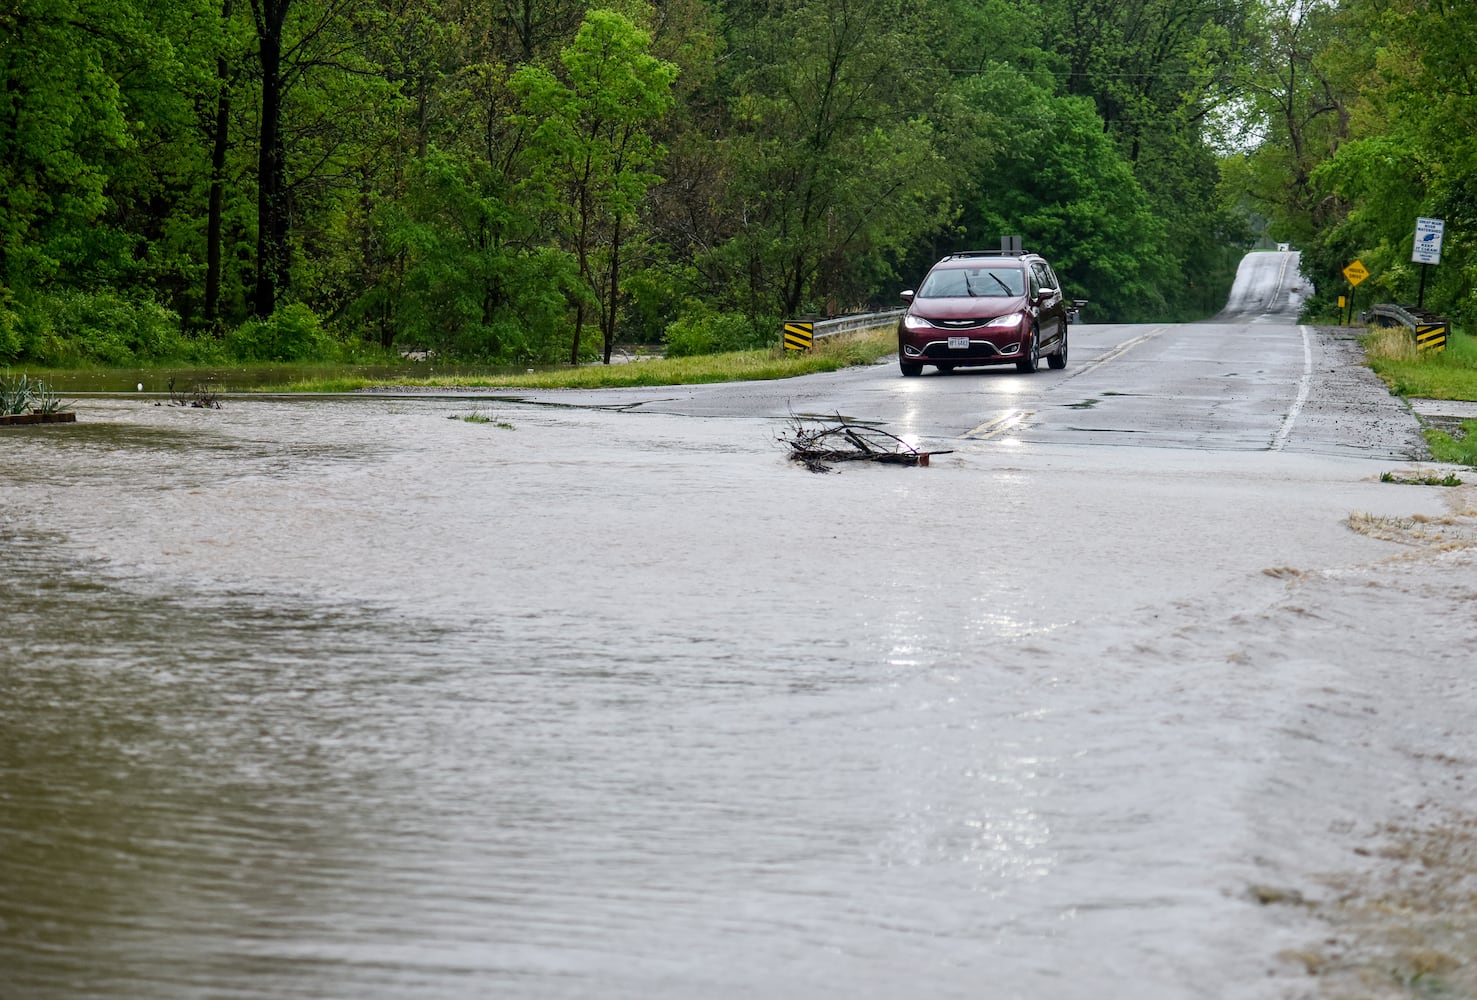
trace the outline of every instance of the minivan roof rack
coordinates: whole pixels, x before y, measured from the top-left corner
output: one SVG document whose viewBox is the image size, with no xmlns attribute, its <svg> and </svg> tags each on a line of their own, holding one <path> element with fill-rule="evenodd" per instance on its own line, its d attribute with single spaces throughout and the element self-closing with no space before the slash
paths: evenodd
<svg viewBox="0 0 1477 1000">
<path fill-rule="evenodd" d="M 1032 251 L 1022 249 L 1018 251 L 992 250 L 977 250 L 961 251 L 947 255 L 944 260 L 980 257 L 1002 257 L 1015 258 L 1032 255 Z"/>
</svg>

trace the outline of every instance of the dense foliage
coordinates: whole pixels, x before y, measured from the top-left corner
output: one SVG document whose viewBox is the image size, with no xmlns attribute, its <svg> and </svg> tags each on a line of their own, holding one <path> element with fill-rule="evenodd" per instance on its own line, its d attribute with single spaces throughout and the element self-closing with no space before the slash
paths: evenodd
<svg viewBox="0 0 1477 1000">
<path fill-rule="evenodd" d="M 1417 303 L 1469 326 L 1477 317 L 1477 60 L 1477 5 L 1467 0 L 1269 0 L 1261 7 L 1252 57 L 1246 64 L 1240 119 L 1252 125 L 1245 151 L 1227 160 L 1226 179 L 1231 199 L 1266 220 L 1269 235 L 1302 248 L 1304 269 L 1319 287 L 1318 308 L 1334 313 L 1333 297 L 1349 293 L 1341 270 L 1358 259 L 1371 275 L 1357 290 L 1358 301 Z M 1443 218 L 1446 231 L 1439 265 L 1411 263 L 1417 218 Z"/>
<path fill-rule="evenodd" d="M 485 361 L 574 361 L 606 355 L 614 342 L 667 343 L 678 354 L 770 344 L 781 318 L 890 304 L 940 254 L 1018 234 L 1057 263 L 1072 295 L 1091 299 L 1093 320 L 1188 319 L 1218 307 L 1249 232 L 1218 192 L 1212 115 L 1248 86 L 1242 52 L 1273 52 L 1275 18 L 1250 0 L 938 0 L 927 5 L 890 0 L 278 0 L 0 0 L 0 363 L 120 363 L 151 358 L 305 358 L 341 351 L 427 349 Z M 1328 188 L 1355 205 L 1379 145 L 1355 159 L 1306 163 L 1305 189 L 1277 219 L 1284 225 Z M 1391 123 L 1436 66 L 1416 61 L 1361 112 L 1371 127 Z M 1298 239 L 1332 248 L 1365 238 L 1370 222 L 1353 210 Z M 1430 24 L 1404 29 L 1412 48 L 1432 41 Z M 1471 188 L 1432 173 L 1447 199 Z M 1249 163 L 1243 172 L 1265 179 L 1275 168 Z M 1464 51 L 1437 36 L 1449 61 Z"/>
</svg>

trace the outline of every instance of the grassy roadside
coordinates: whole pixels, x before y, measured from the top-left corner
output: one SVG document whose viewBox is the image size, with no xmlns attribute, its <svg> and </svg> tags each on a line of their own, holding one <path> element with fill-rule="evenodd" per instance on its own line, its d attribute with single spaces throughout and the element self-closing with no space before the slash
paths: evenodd
<svg viewBox="0 0 1477 1000">
<path fill-rule="evenodd" d="M 1370 366 L 1395 395 L 1444 400 L 1477 401 L 1477 338 L 1453 332 L 1444 352 L 1422 354 L 1417 350 L 1408 330 L 1403 327 L 1375 330 L 1363 339 L 1366 358 Z M 1424 432 L 1434 459 L 1477 468 L 1477 420 L 1467 420 L 1454 434 L 1430 427 Z"/>
<path fill-rule="evenodd" d="M 609 365 L 590 365 L 495 377 L 442 376 L 422 379 L 400 379 L 390 382 L 359 377 L 331 377 L 303 380 L 270 391 L 307 392 L 348 392 L 375 386 L 414 388 L 447 388 L 580 389 L 697 384 L 751 380 L 770 380 L 873 364 L 898 349 L 893 325 L 820 339 L 809 352 L 787 352 L 777 348 L 681 358 L 656 358 Z"/>
</svg>

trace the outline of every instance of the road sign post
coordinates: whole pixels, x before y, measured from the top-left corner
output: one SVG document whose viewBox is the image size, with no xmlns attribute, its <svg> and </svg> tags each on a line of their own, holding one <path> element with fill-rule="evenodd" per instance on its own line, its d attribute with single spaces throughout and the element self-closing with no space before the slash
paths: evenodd
<svg viewBox="0 0 1477 1000">
<path fill-rule="evenodd" d="M 1352 321 L 1354 289 L 1370 275 L 1362 262 L 1357 259 L 1344 268 L 1342 272 L 1351 287 L 1347 317 L 1345 321 L 1346 325 Z"/>
<path fill-rule="evenodd" d="M 1432 218 L 1419 217 L 1416 222 L 1416 227 L 1413 244 L 1412 261 L 1422 265 L 1419 285 L 1417 309 L 1423 308 L 1424 291 L 1428 266 L 1440 263 L 1441 249 L 1444 236 L 1444 220 Z"/>
</svg>

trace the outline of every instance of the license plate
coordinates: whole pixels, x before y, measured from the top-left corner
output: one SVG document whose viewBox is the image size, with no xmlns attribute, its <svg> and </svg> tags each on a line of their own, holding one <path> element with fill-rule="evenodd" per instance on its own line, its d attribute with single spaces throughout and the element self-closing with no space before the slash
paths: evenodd
<svg viewBox="0 0 1477 1000">
<path fill-rule="evenodd" d="M 952 350 L 955 349 L 968 349 L 970 342 L 968 336 L 950 336 L 948 339 L 948 348 Z"/>
</svg>

